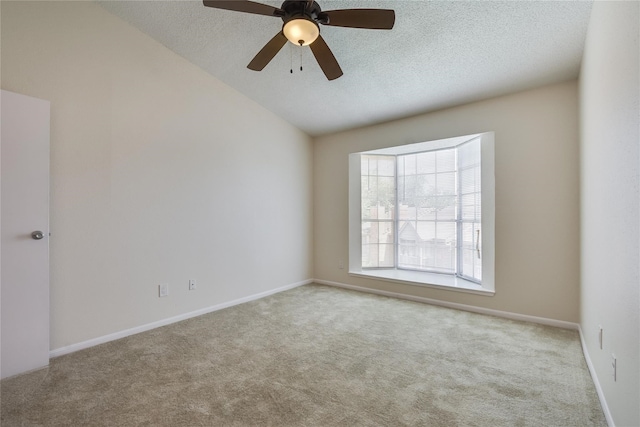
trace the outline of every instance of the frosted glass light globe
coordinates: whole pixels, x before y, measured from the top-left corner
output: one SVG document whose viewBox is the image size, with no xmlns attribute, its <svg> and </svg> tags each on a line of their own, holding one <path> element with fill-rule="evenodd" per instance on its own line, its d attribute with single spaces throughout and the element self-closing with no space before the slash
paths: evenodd
<svg viewBox="0 0 640 427">
<path fill-rule="evenodd" d="M 316 23 L 308 19 L 298 18 L 287 22 L 283 28 L 283 32 L 287 39 L 294 44 L 306 46 L 314 42 L 320 34 L 318 26 Z"/>
</svg>

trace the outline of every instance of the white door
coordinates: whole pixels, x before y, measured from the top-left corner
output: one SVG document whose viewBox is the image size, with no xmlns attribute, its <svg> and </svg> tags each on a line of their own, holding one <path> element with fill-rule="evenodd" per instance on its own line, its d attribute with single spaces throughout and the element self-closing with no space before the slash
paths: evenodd
<svg viewBox="0 0 640 427">
<path fill-rule="evenodd" d="M 1 95 L 1 194 L 1 265 L 0 306 L 1 324 L 1 351 L 0 376 L 4 378 L 49 365 L 49 158 L 50 102 L 2 90 Z"/>
</svg>

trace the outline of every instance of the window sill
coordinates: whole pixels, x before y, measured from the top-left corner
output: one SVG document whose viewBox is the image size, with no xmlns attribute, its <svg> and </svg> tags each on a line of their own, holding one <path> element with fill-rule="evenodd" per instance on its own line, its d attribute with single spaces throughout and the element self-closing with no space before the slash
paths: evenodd
<svg viewBox="0 0 640 427">
<path fill-rule="evenodd" d="M 386 281 L 405 284 L 430 287 L 438 289 L 478 294 L 486 296 L 493 296 L 495 291 L 484 288 L 480 285 L 470 281 L 451 275 L 406 270 L 386 269 L 378 270 L 350 270 L 349 274 L 353 276 L 376 279 Z"/>
</svg>

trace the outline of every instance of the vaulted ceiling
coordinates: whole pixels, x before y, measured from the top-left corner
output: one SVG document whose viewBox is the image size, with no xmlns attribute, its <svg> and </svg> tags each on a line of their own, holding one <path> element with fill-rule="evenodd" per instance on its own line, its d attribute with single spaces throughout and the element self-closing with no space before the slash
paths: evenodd
<svg viewBox="0 0 640 427">
<path fill-rule="evenodd" d="M 202 1 L 101 1 L 101 5 L 183 57 L 312 136 L 320 135 L 431 111 L 578 77 L 592 1 L 438 1 L 416 0 L 390 1 L 366 0 L 319 0 L 322 10 L 357 8 L 383 8 L 396 10 L 396 20 L 394 30 L 368 30 L 321 26 L 321 33 L 344 71 L 344 76 L 332 81 L 327 80 L 308 47 L 301 48 L 288 43 L 262 72 L 251 71 L 245 67 L 256 54 L 282 27 L 282 19 L 204 7 Z M 271 6 L 280 7 L 281 1 L 263 1 Z"/>
</svg>

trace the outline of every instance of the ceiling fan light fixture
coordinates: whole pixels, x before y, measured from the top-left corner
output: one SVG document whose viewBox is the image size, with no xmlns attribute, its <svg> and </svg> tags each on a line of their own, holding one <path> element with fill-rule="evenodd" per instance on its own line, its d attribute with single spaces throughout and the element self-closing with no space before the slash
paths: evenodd
<svg viewBox="0 0 640 427">
<path fill-rule="evenodd" d="M 287 39 L 293 44 L 306 46 L 314 42 L 318 37 L 320 33 L 318 25 L 310 19 L 302 18 L 297 18 L 284 23 L 283 32 Z"/>
<path fill-rule="evenodd" d="M 390 9 L 343 9 L 323 11 L 316 0 L 284 0 L 280 8 L 250 0 L 203 0 L 203 5 L 207 7 L 273 17 L 282 19 L 283 23 L 282 29 L 260 50 L 247 66 L 250 70 L 261 71 L 280 51 L 289 40 L 294 45 L 305 46 L 309 45 L 312 53 L 328 80 L 335 80 L 344 74 L 331 50 L 320 34 L 319 24 L 337 27 L 388 30 L 394 28 L 395 18 L 395 11 Z"/>
</svg>

